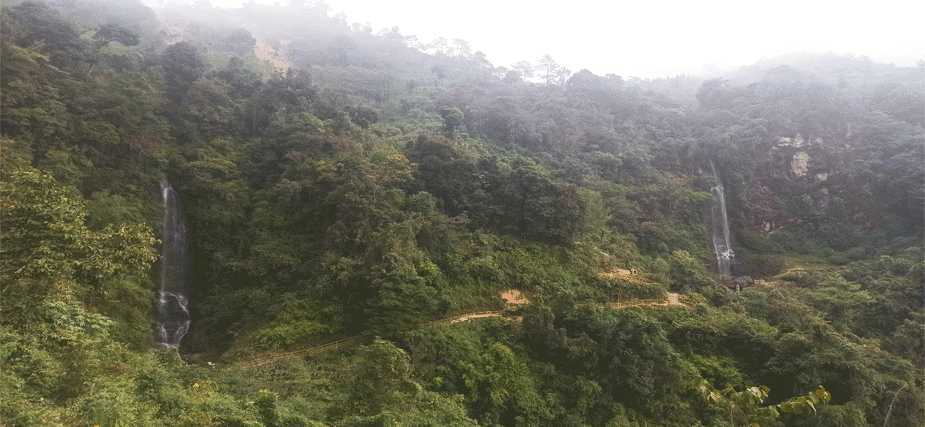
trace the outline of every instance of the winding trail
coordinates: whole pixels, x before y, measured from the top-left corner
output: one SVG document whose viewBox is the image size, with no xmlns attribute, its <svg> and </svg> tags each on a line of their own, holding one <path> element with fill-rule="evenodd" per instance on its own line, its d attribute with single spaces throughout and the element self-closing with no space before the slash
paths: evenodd
<svg viewBox="0 0 925 427">
<path fill-rule="evenodd" d="M 480 311 L 451 316 L 441 319 L 421 324 L 421 328 L 444 324 L 453 324 L 489 318 L 499 318 L 520 324 L 522 317 L 517 317 L 512 313 L 516 308 L 530 305 L 532 295 L 513 289 L 508 289 L 501 292 L 501 297 L 505 302 L 507 310 L 491 311 Z M 362 336 L 353 336 L 337 340 L 289 351 L 273 350 L 257 354 L 243 360 L 242 363 L 256 367 L 270 365 L 293 359 L 313 356 L 357 344 Z M 667 293 L 667 300 L 662 298 L 633 300 L 626 302 L 611 302 L 605 305 L 613 309 L 622 309 L 632 307 L 658 308 L 675 306 L 688 308 L 689 305 L 681 302 L 679 293 Z M 599 273 L 602 278 L 619 279 L 641 284 L 649 283 L 637 269 L 630 270 L 613 268 L 609 271 Z"/>
<path fill-rule="evenodd" d="M 675 293 L 668 293 L 668 301 L 667 305 L 686 305 L 679 302 L 679 294 Z"/>
<path fill-rule="evenodd" d="M 358 336 L 354 336 L 310 347 L 288 352 L 270 351 L 259 354 L 247 360 L 245 364 L 256 367 L 273 364 L 297 358 L 312 356 L 326 352 L 336 350 L 356 343 L 362 337 Z"/>
<path fill-rule="evenodd" d="M 296 350 L 284 352 L 280 351 L 270 351 L 258 354 L 246 360 L 245 364 L 254 367 L 270 365 L 298 358 L 313 356 L 353 345 L 360 341 L 361 336 L 354 336 Z M 421 328 L 444 324 L 454 324 L 489 318 L 500 318 L 514 322 L 518 322 L 521 318 L 515 316 L 507 311 L 479 311 L 445 318 L 421 324 Z M 640 300 L 628 303 L 610 303 L 606 305 L 614 309 L 622 309 L 632 307 L 667 307 L 671 306 L 690 307 L 679 300 L 680 296 L 676 293 L 668 293 L 667 299 L 645 300 Z M 517 302 L 510 305 L 524 305 L 529 304 L 529 300 L 518 295 Z"/>
<path fill-rule="evenodd" d="M 688 304 L 683 303 L 679 301 L 680 296 L 676 293 L 668 293 L 667 300 L 658 299 L 656 300 L 649 299 L 632 301 L 627 303 L 612 303 L 608 304 L 608 307 L 616 309 L 620 309 L 632 307 L 657 307 L 680 306 L 689 308 Z"/>
<path fill-rule="evenodd" d="M 358 335 L 314 346 L 286 352 L 272 351 L 262 353 L 248 359 L 247 364 L 253 366 L 261 366 L 280 362 L 291 359 L 312 356 L 330 351 L 334 351 L 344 347 L 357 343 L 362 337 Z M 440 324 L 450 324 L 471 321 L 477 319 L 489 318 L 493 317 L 498 318 L 505 318 L 503 311 L 483 311 L 454 316 L 422 324 L 421 327 L 427 327 Z"/>
</svg>

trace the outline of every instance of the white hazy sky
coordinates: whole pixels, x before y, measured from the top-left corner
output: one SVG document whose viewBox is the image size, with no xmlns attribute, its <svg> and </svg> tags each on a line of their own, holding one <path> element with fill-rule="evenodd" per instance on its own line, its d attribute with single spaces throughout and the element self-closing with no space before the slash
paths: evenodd
<svg viewBox="0 0 925 427">
<path fill-rule="evenodd" d="M 375 31 L 397 25 L 403 35 L 413 35 L 426 42 L 442 36 L 449 40 L 459 38 L 469 42 L 474 51 L 483 51 L 495 66 L 507 66 L 521 60 L 535 61 L 548 52 L 558 63 L 576 71 L 586 68 L 599 75 L 612 74 L 650 78 L 699 73 L 703 65 L 736 66 L 749 65 L 764 57 L 796 52 L 866 55 L 875 61 L 910 66 L 925 58 L 925 2 L 918 0 L 882 0 L 871 2 L 796 0 L 778 0 L 761 2 L 736 0 L 656 0 L 623 3 L 603 0 L 529 1 L 484 0 L 448 1 L 422 0 L 326 0 L 333 13 L 344 12 L 348 23 L 370 23 Z M 289 0 L 204 0 L 216 7 L 238 7 L 245 2 L 288 5 Z M 203 0 L 141 0 L 154 8 L 160 3 L 197 3 Z"/>
</svg>

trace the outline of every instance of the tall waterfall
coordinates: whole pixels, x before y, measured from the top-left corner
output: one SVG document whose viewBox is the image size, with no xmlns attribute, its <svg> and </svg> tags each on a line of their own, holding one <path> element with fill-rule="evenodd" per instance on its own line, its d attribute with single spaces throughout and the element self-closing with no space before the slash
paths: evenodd
<svg viewBox="0 0 925 427">
<path fill-rule="evenodd" d="M 174 189 L 167 182 L 162 182 L 161 186 L 164 211 L 164 224 L 162 240 L 162 249 L 160 287 L 158 294 L 159 305 L 157 317 L 155 323 L 155 342 L 159 345 L 165 347 L 178 347 L 190 324 L 190 317 L 188 309 L 188 300 L 185 294 L 186 236 L 185 224 L 179 207 Z"/>
<path fill-rule="evenodd" d="M 712 239 L 717 262 L 717 273 L 721 276 L 732 276 L 731 268 L 734 255 L 730 241 L 729 227 L 725 200 L 724 189 L 712 160 L 711 159 L 710 164 L 716 185 L 710 189 L 715 199 L 711 209 L 712 217 Z"/>
</svg>

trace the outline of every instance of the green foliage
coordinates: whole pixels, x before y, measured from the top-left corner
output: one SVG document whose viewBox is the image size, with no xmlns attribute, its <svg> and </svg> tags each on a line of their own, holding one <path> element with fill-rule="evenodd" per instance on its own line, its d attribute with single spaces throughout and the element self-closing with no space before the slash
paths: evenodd
<svg viewBox="0 0 925 427">
<path fill-rule="evenodd" d="M 508 201 L 523 200 L 518 204 L 523 216 L 515 215 L 513 222 L 522 230 L 535 230 L 526 234 L 529 236 L 535 236 L 541 240 L 564 245 L 570 245 L 581 229 L 585 206 L 575 187 L 566 185 L 555 185 L 543 179 L 541 173 L 531 169 L 528 164 L 516 168 L 513 172 L 509 186 L 505 190 L 504 196 Z M 525 196 L 530 194 L 543 195 L 536 198 Z"/>
<path fill-rule="evenodd" d="M 463 394 L 470 413 L 483 423 L 507 425 L 514 422 L 535 425 L 549 422 L 552 416 L 548 402 L 542 396 L 538 379 L 531 371 L 528 360 L 521 356 L 520 345 L 516 342 L 518 334 L 503 323 L 494 324 L 484 321 L 479 323 L 435 327 L 409 334 L 411 356 L 416 359 L 425 379 L 441 392 Z"/>
<path fill-rule="evenodd" d="M 425 278 L 420 277 L 416 271 L 406 268 L 402 268 L 387 273 L 383 278 L 372 283 L 378 290 L 377 301 L 369 307 L 371 317 L 369 330 L 384 335 L 392 331 L 403 330 L 415 327 L 422 322 L 424 318 L 436 310 L 437 290 L 433 287 L 428 285 Z"/>
<path fill-rule="evenodd" d="M 0 45 L 0 54 L 5 59 L 0 67 L 3 92 L 0 96 L 0 104 L 5 112 L 1 121 L 4 136 L 15 138 L 30 147 L 34 144 L 44 146 L 52 145 L 63 140 L 68 129 L 68 119 L 66 110 L 60 100 L 62 89 L 55 84 L 55 78 L 64 71 L 51 65 L 49 57 L 33 50 L 21 47 L 11 43 L 7 36 Z M 10 28 L 5 24 L 4 29 Z"/>
<path fill-rule="evenodd" d="M 276 405 L 278 398 L 276 394 L 268 390 L 259 390 L 253 401 L 253 404 L 256 408 L 261 420 L 266 427 L 276 427 L 280 426 L 281 419 Z"/>
<path fill-rule="evenodd" d="M 779 256 L 758 253 L 747 250 L 742 250 L 737 253 L 745 267 L 739 270 L 740 274 L 755 278 L 764 277 L 770 277 L 778 274 L 785 268 L 785 261 Z"/>
<path fill-rule="evenodd" d="M 472 159 L 472 152 L 467 152 L 442 139 L 434 140 L 422 137 L 410 148 L 409 159 L 419 164 L 417 176 L 427 190 L 443 202 L 443 207 L 453 214 L 465 214 L 479 225 L 495 228 L 508 233 L 543 242 L 569 246 L 583 230 L 585 217 L 584 201 L 576 187 L 556 181 L 541 165 L 524 158 L 515 158 L 511 164 L 509 172 L 503 171 L 497 159 Z"/>
<path fill-rule="evenodd" d="M 466 396 L 483 422 L 491 424 L 508 423 L 511 419 L 505 419 L 513 408 L 524 417 L 527 424 L 535 424 L 548 416 L 544 403 L 537 392 L 525 362 L 516 355 L 505 345 L 497 343 L 490 346 L 472 363 L 462 362 L 459 367 L 463 381 L 468 392 Z"/>
<path fill-rule="evenodd" d="M 177 416 L 183 411 L 182 402 L 184 391 L 178 377 L 178 372 L 182 363 L 179 359 L 179 355 L 175 349 L 168 348 L 160 350 L 137 367 L 134 379 L 136 389 L 135 393 L 141 401 L 153 406 L 157 409 L 158 414 L 162 416 Z"/>
<path fill-rule="evenodd" d="M 671 252 L 669 260 L 670 269 L 669 272 L 669 278 L 671 281 L 671 290 L 687 293 L 695 292 L 699 292 L 706 288 L 716 286 L 716 284 L 703 270 L 703 263 L 695 259 L 685 250 Z"/>
<path fill-rule="evenodd" d="M 322 337 L 329 336 L 336 331 L 337 322 L 326 315 L 325 307 L 318 302 L 310 299 L 293 299 L 287 298 L 280 306 L 275 316 L 275 321 L 271 323 L 267 329 L 263 329 L 255 333 L 253 339 L 257 347 L 263 349 L 286 348 L 294 345 L 312 341 Z"/>
<path fill-rule="evenodd" d="M 87 418 L 90 424 L 105 427 L 144 426 L 154 426 L 158 424 L 154 418 L 155 413 L 154 408 L 149 405 L 138 404 L 131 391 L 117 385 L 108 385 L 97 390 L 81 404 L 81 411 Z"/>
<path fill-rule="evenodd" d="M 652 413 L 662 410 L 665 401 L 654 396 L 670 394 L 672 389 L 682 384 L 681 357 L 668 341 L 665 331 L 659 324 L 635 309 L 629 309 L 616 311 L 584 308 L 571 313 L 562 321 L 569 338 L 569 345 L 565 348 L 560 369 L 596 379 L 607 394 L 633 408 Z"/>
<path fill-rule="evenodd" d="M 480 424 L 468 417 L 460 399 L 451 399 L 435 393 L 419 389 L 408 393 L 398 393 L 400 403 L 394 407 L 386 410 L 375 416 L 366 417 L 358 416 L 348 417 L 340 422 L 340 426 L 365 426 L 398 425 L 432 426 L 474 427 Z"/>
<path fill-rule="evenodd" d="M 272 313 L 270 309 L 274 303 L 273 296 L 265 289 L 252 288 L 248 289 L 224 289 L 213 297 L 203 300 L 199 308 L 205 316 L 203 327 L 213 331 L 206 343 L 223 350 L 227 349 L 230 345 L 230 339 L 237 331 L 230 328 L 231 324 L 236 324 L 243 329 L 251 328 L 265 322 L 270 318 Z M 263 339 L 269 346 L 275 342 L 275 332 L 271 329 Z M 280 340 L 283 345 L 289 338 L 295 341 L 295 337 L 283 336 Z"/>
<path fill-rule="evenodd" d="M 741 364 L 735 359 L 728 356 L 703 356 L 695 353 L 685 355 L 685 359 L 689 361 L 697 370 L 702 377 L 711 384 L 724 385 L 735 387 L 740 387 L 745 384 L 743 374 L 737 366 Z"/>
<path fill-rule="evenodd" d="M 127 29 L 122 27 L 117 24 L 107 24 L 100 27 L 91 38 L 97 41 L 99 46 L 101 47 L 113 41 L 117 42 L 125 46 L 134 46 L 138 45 L 140 41 L 138 36 Z"/>
<path fill-rule="evenodd" d="M 700 307 L 696 310 L 671 315 L 671 326 L 667 329 L 669 340 L 680 350 L 685 350 L 694 354 L 709 357 L 719 357 L 723 360 L 734 360 L 736 369 L 739 374 L 753 378 L 760 373 L 765 363 L 775 354 L 778 331 L 766 323 L 726 308 L 718 309 Z M 710 362 L 708 358 L 703 362 L 715 363 L 720 361 Z"/>
<path fill-rule="evenodd" d="M 827 278 L 815 286 L 814 291 L 809 297 L 810 303 L 828 315 L 833 324 L 839 327 L 850 329 L 856 320 L 851 318 L 857 311 L 872 302 L 872 296 L 857 283 L 853 283 L 836 276 Z"/>
<path fill-rule="evenodd" d="M 817 324 L 804 331 L 783 334 L 778 345 L 778 354 L 768 362 L 764 382 L 773 388 L 779 387 L 786 393 L 796 393 L 818 383 L 841 391 L 835 403 L 841 405 L 854 401 L 862 404 L 866 409 L 867 417 L 880 417 L 874 414 L 874 405 L 867 403 L 886 400 L 881 391 L 890 388 L 898 388 L 902 381 L 910 381 L 914 369 L 911 363 L 884 352 L 877 346 L 865 345 L 833 331 L 830 326 Z"/>
<path fill-rule="evenodd" d="M 87 204 L 87 211 L 86 226 L 92 230 L 101 230 L 108 224 L 131 223 L 139 223 L 144 222 L 144 218 L 142 214 L 143 207 L 129 199 L 117 194 L 112 194 L 109 190 L 104 190 L 93 194 Z"/>
<path fill-rule="evenodd" d="M 62 296 L 73 295 L 108 314 L 113 314 L 125 301 L 119 300 L 125 293 L 133 293 L 138 285 L 144 282 L 145 273 L 157 256 L 153 248 L 155 240 L 146 226 L 140 224 L 116 226 L 109 225 L 99 232 L 88 230 L 83 222 L 86 215 L 83 200 L 73 188 L 58 185 L 50 175 L 31 169 L 12 172 L 9 179 L 0 183 L 0 199 L 3 225 L 3 260 L 0 268 L 7 280 L 0 291 L 4 295 L 3 317 L 5 322 L 34 318 L 34 299 L 53 301 Z M 136 304 L 145 302 L 136 300 L 131 302 Z"/>
<path fill-rule="evenodd" d="M 416 388 L 410 377 L 411 371 L 408 355 L 389 341 L 377 339 L 362 350 L 362 360 L 355 370 L 355 376 L 349 387 L 351 399 L 358 413 L 365 415 L 375 415 L 381 412 L 385 407 L 393 405 L 399 402 L 397 393 L 410 391 Z"/>
<path fill-rule="evenodd" d="M 14 43 L 19 46 L 41 46 L 42 52 L 50 58 L 52 64 L 56 67 L 72 66 L 82 60 L 86 54 L 86 44 L 72 27 L 65 22 L 64 18 L 59 11 L 41 2 L 25 2 L 21 4 L 4 8 L 4 38 L 6 43 Z"/>
<path fill-rule="evenodd" d="M 206 67 L 196 47 L 188 42 L 182 41 L 169 46 L 165 49 L 161 60 L 167 89 L 166 94 L 171 101 L 179 103 L 190 89 L 195 81 L 204 73 Z"/>
<path fill-rule="evenodd" d="M 820 387 L 805 396 L 794 397 L 778 405 L 778 406 L 782 412 L 797 414 L 801 414 L 816 413 L 816 405 L 823 405 L 831 400 L 831 394 L 822 387 Z"/>
<path fill-rule="evenodd" d="M 831 400 L 831 395 L 820 385 L 815 391 L 806 395 L 792 398 L 778 405 L 759 407 L 768 397 L 769 388 L 764 386 L 758 387 L 750 387 L 740 392 L 736 392 L 732 386 L 728 386 L 724 389 L 719 391 L 712 388 L 707 380 L 702 380 L 698 387 L 699 391 L 710 404 L 728 409 L 730 423 L 734 426 L 742 425 L 752 427 L 759 427 L 758 421 L 778 418 L 780 412 L 798 414 L 815 414 L 817 405 L 824 405 Z"/>
<path fill-rule="evenodd" d="M 920 311 L 910 318 L 905 320 L 884 343 L 884 347 L 891 350 L 891 352 L 914 362 L 916 366 L 920 367 L 925 366 L 925 332 L 925 316 Z"/>
<path fill-rule="evenodd" d="M 13 171 L 29 167 L 32 162 L 32 156 L 25 144 L 11 139 L 3 138 L 0 141 L 0 153 L 5 161 L 0 166 L 0 177 L 5 177 Z"/>
<path fill-rule="evenodd" d="M 200 78 L 191 85 L 183 98 L 182 113 L 185 119 L 197 123 L 206 137 L 231 131 L 235 129 L 232 124 L 237 115 L 237 107 L 229 95 L 230 88 L 221 80 L 206 78 Z"/>
<path fill-rule="evenodd" d="M 463 124 L 464 117 L 462 112 L 457 108 L 444 108 L 440 113 L 444 121 L 444 130 L 448 136 L 452 136 L 456 128 Z"/>
</svg>

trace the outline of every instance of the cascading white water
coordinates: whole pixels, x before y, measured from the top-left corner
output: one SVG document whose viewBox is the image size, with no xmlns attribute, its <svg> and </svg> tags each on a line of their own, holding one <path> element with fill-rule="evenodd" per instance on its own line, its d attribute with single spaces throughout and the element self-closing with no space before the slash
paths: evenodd
<svg viewBox="0 0 925 427">
<path fill-rule="evenodd" d="M 711 193 L 714 195 L 715 201 L 711 209 L 712 215 L 712 239 L 717 262 L 717 273 L 721 276 L 732 276 L 731 269 L 734 255 L 730 241 L 730 237 L 727 213 L 723 186 L 720 180 L 712 159 L 710 164 L 716 185 L 711 188 Z"/>
<path fill-rule="evenodd" d="M 190 326 L 190 316 L 188 308 L 188 300 L 185 294 L 185 268 L 186 262 L 185 237 L 185 225 L 177 201 L 176 194 L 171 186 L 167 182 L 162 182 L 161 186 L 164 211 L 164 224 L 162 240 L 162 249 L 160 287 L 158 294 L 159 305 L 157 318 L 155 324 L 155 343 L 164 347 L 177 347 Z"/>
</svg>

